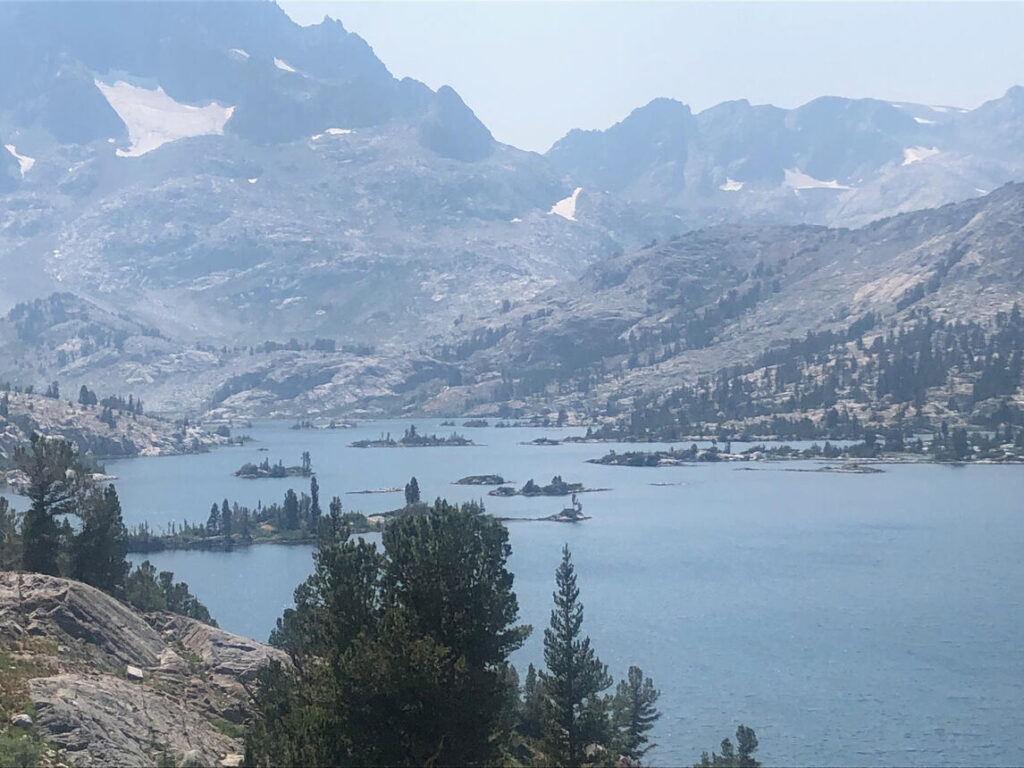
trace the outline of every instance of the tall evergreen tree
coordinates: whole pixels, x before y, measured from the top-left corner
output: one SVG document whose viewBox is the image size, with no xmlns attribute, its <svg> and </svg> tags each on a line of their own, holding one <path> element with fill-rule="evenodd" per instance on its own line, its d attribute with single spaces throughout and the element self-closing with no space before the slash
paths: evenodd
<svg viewBox="0 0 1024 768">
<path fill-rule="evenodd" d="M 540 674 L 549 709 L 546 726 L 549 757 L 555 762 L 573 768 L 582 764 L 585 748 L 592 743 L 604 743 L 607 739 L 608 722 L 603 699 L 600 694 L 611 686 L 612 679 L 591 646 L 589 636 L 582 636 L 583 611 L 569 548 L 565 544 L 561 563 L 556 572 L 556 590 L 553 595 L 555 607 L 551 614 L 550 627 L 544 633 L 544 658 L 547 669 Z"/>
<path fill-rule="evenodd" d="M 419 485 L 417 480 L 414 475 L 405 486 L 405 498 L 407 506 L 419 503 L 421 501 L 421 497 Z"/>
<path fill-rule="evenodd" d="M 130 568 L 126 560 L 128 534 L 123 522 L 118 496 L 113 485 L 109 485 L 105 488 L 93 490 L 83 507 L 81 532 L 74 538 L 72 546 L 72 577 L 96 587 L 109 594 L 122 595 L 126 576 Z"/>
<path fill-rule="evenodd" d="M 322 513 L 319 500 L 319 482 L 314 474 L 310 481 L 310 530 L 315 533 L 319 530 L 319 524 Z"/>
<path fill-rule="evenodd" d="M 212 503 L 211 510 L 206 525 L 207 534 L 212 536 L 220 534 L 221 524 L 221 511 L 220 506 L 216 503 Z"/>
<path fill-rule="evenodd" d="M 288 489 L 285 495 L 282 510 L 282 527 L 287 530 L 297 530 L 299 527 L 299 504 L 298 497 L 292 489 Z"/>
<path fill-rule="evenodd" d="M 618 753 L 638 762 L 655 745 L 650 743 L 647 734 L 661 715 L 655 705 L 661 693 L 654 687 L 651 678 L 644 678 L 642 670 L 636 666 L 631 666 L 628 671 L 627 678 L 618 684 L 613 702 L 613 721 L 616 729 Z"/>
<path fill-rule="evenodd" d="M 521 645 L 529 628 L 516 626 L 518 607 L 507 567 L 508 533 L 498 521 L 480 515 L 477 504 L 456 508 L 440 500 L 428 514 L 397 519 L 384 531 L 384 554 L 360 540 L 348 541 L 339 505 L 332 503 L 315 560 L 314 574 L 296 590 L 296 605 L 283 616 L 271 640 L 293 656 L 293 672 L 273 667 L 261 673 L 256 720 L 246 735 L 246 763 L 262 765 L 291 763 L 343 765 L 483 765 L 501 762 L 512 720 L 507 713 L 518 687 L 508 665 L 508 655 Z"/>
<path fill-rule="evenodd" d="M 24 517 L 22 528 L 23 551 L 22 566 L 25 570 L 59 576 L 59 546 L 60 536 L 57 517 L 77 512 L 78 494 L 81 488 L 81 473 L 77 472 L 73 444 L 62 440 L 45 438 L 33 433 L 30 447 L 17 449 L 15 455 L 16 464 L 29 478 L 28 494 L 31 504 Z"/>
<path fill-rule="evenodd" d="M 222 502 L 220 518 L 220 533 L 225 536 L 230 537 L 233 531 L 233 513 L 226 498 Z"/>
</svg>

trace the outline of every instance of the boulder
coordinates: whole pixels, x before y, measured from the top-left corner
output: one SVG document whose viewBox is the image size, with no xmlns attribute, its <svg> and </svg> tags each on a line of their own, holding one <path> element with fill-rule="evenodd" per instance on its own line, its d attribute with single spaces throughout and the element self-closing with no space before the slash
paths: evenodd
<svg viewBox="0 0 1024 768">
<path fill-rule="evenodd" d="M 23 714 L 17 714 L 11 717 L 10 721 L 12 726 L 23 727 L 30 727 L 34 724 L 32 719 L 29 715 L 21 713 Z"/>
</svg>

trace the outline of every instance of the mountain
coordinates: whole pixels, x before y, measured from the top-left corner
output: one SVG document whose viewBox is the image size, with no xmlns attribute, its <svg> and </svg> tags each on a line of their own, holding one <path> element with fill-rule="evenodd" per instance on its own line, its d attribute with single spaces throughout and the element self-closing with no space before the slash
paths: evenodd
<svg viewBox="0 0 1024 768">
<path fill-rule="evenodd" d="M 566 380 L 567 397 L 580 370 L 596 396 L 709 371 L 841 314 L 819 264 L 807 262 L 809 279 L 787 287 L 786 253 L 830 253 L 823 244 L 861 238 L 880 281 L 897 242 L 912 247 L 912 232 L 890 241 L 794 224 L 858 226 L 866 234 L 880 217 L 977 197 L 1024 173 L 1024 88 L 973 110 L 825 97 L 793 110 L 732 101 L 698 113 L 671 99 L 658 99 L 606 131 L 573 131 L 543 156 L 498 143 L 454 90 L 393 77 L 366 42 L 334 20 L 300 28 L 271 2 L 13 2 L 0 4 L 0 63 L 10 75 L 0 82 L 0 272 L 0 380 L 40 389 L 57 379 L 62 388 L 143 397 L 148 412 L 233 417 L 408 413 L 422 408 L 486 407 L 501 398 L 538 407 L 552 380 Z M 671 333 L 690 333 L 686 354 L 656 370 L 632 366 L 618 385 L 601 366 L 622 354 L 623 332 L 659 327 L 667 314 Z M 724 345 L 689 342 L 723 334 L 750 307 L 775 306 L 767 294 L 750 295 L 761 260 L 794 310 Z M 867 258 L 849 244 L 849 264 L 835 270 L 837 285 L 868 283 Z M 707 322 L 689 315 L 720 302 L 730 317 Z M 942 208 L 924 218 L 952 225 L 961 208 Z M 634 340 L 637 359 L 665 351 Z M 846 297 L 850 313 L 865 302 Z"/>
<path fill-rule="evenodd" d="M 436 350 L 439 357 L 457 360 L 465 383 L 443 389 L 427 407 L 441 413 L 528 413 L 564 407 L 582 414 L 606 415 L 612 402 L 641 393 L 662 393 L 738 366 L 769 366 L 774 350 L 786 349 L 799 358 L 807 351 L 798 344 L 819 334 L 845 341 L 907 331 L 927 317 L 937 322 L 979 322 L 979 333 L 1024 301 L 1024 185 L 1011 183 L 982 198 L 888 218 L 854 230 L 805 225 L 791 226 L 724 225 L 698 231 L 595 263 L 577 282 L 561 285 L 467 333 L 465 343 Z M 1023 381 L 1010 388 L 1024 408 Z M 932 401 L 950 397 L 940 388 L 931 392 Z M 870 407 L 875 401 L 867 397 L 860 406 Z M 1013 345 L 1002 353 L 1004 364 Z"/>
<path fill-rule="evenodd" d="M 619 247 L 606 232 L 548 212 L 572 191 L 540 156 L 498 144 L 451 87 L 433 91 L 418 81 L 394 79 L 365 42 L 334 21 L 301 28 L 270 2 L 99 2 L 73 7 L 57 3 L 12 3 L 0 5 L 0 23 L 12 43 L 0 50 L 0 64 L 18 75 L 0 83 L 0 135 L 7 146 L 0 169 L 0 266 L 20 276 L 0 292 L 2 308 L 66 289 L 97 303 L 135 312 L 142 321 L 183 340 L 255 342 L 317 333 L 354 341 L 421 338 L 491 307 L 510 294 L 532 293 Z"/>
<path fill-rule="evenodd" d="M 1024 89 L 1014 86 L 1005 95 L 974 110 L 825 96 L 793 110 L 753 105 L 744 100 L 723 103 L 696 114 L 677 100 L 658 99 L 635 111 L 619 123 L 604 131 L 572 131 L 553 145 L 545 156 L 575 185 L 594 192 L 610 192 L 635 205 L 664 208 L 694 226 L 741 220 L 857 226 L 881 217 L 981 195 L 1009 181 L 1019 180 L 1024 172 L 1024 137 L 1020 129 L 1024 106 Z"/>
</svg>

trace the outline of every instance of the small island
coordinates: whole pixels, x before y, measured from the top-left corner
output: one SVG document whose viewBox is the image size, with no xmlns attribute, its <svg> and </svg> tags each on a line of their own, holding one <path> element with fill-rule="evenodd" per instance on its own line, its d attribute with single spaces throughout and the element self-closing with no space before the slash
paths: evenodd
<svg viewBox="0 0 1024 768">
<path fill-rule="evenodd" d="M 377 440 L 361 440 L 350 443 L 350 447 L 363 448 L 376 448 L 427 447 L 476 446 L 474 442 L 454 432 L 447 437 L 440 437 L 435 434 L 423 435 L 417 432 L 415 425 L 411 425 L 405 431 L 401 439 L 396 440 L 392 438 L 390 433 L 382 434 Z"/>
<path fill-rule="evenodd" d="M 506 517 L 495 518 L 503 522 L 523 522 L 530 521 L 576 523 L 591 518 L 582 513 L 583 505 L 578 499 L 576 494 L 572 494 L 571 506 L 563 509 L 558 513 L 538 518 Z"/>
<path fill-rule="evenodd" d="M 487 474 L 483 475 L 474 475 L 461 478 L 453 483 L 460 485 L 476 485 L 483 486 L 492 485 L 497 486 L 504 485 L 511 481 L 506 481 L 501 475 L 495 474 Z"/>
<path fill-rule="evenodd" d="M 610 489 L 585 489 L 582 483 L 567 483 L 557 474 L 548 485 L 542 486 L 537 485 L 532 478 L 518 490 L 507 486 L 498 487 L 490 491 L 488 495 L 501 497 L 522 496 L 532 497 L 543 496 L 563 496 L 586 492 L 604 491 Z"/>
<path fill-rule="evenodd" d="M 465 428 L 484 428 L 489 427 L 489 422 L 485 419 L 476 418 L 465 421 L 462 425 Z"/>
<path fill-rule="evenodd" d="M 302 453 L 300 465 L 296 466 L 285 467 L 281 459 L 275 464 L 271 464 L 268 457 L 258 464 L 250 463 L 243 464 L 233 475 L 243 479 L 254 479 L 300 477 L 309 477 L 313 474 L 310 455 L 307 451 Z"/>
</svg>

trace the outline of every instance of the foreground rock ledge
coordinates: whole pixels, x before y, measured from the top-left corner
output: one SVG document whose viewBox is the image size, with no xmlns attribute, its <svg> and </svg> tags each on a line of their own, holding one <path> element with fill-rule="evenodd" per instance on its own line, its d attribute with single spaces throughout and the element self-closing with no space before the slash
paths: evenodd
<svg viewBox="0 0 1024 768">
<path fill-rule="evenodd" d="M 238 727 L 247 717 L 248 698 L 242 683 L 252 680 L 260 668 L 275 659 L 287 664 L 287 657 L 279 650 L 184 617 L 163 613 L 142 615 L 100 591 L 79 582 L 36 574 L 0 572 L 0 650 L 40 672 L 27 681 L 25 695 L 35 708 L 36 724 L 47 740 L 63 750 L 62 761 L 71 766 L 129 765 L 142 767 L 185 762 L 210 766 L 235 764 L 242 749 Z M 129 665 L 142 671 L 142 681 L 128 675 Z"/>
</svg>

